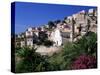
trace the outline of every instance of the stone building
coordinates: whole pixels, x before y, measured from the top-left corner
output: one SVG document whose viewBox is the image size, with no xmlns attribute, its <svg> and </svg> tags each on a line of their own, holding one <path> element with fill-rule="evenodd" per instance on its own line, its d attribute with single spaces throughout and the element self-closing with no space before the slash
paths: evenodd
<svg viewBox="0 0 100 75">
<path fill-rule="evenodd" d="M 96 34 L 97 30 L 97 9 L 90 9 L 88 10 L 90 11 L 86 12 L 83 10 L 77 13 L 72 15 L 72 16 L 67 17 L 65 20 L 66 24 L 69 25 L 70 28 L 69 33 L 67 32 L 69 31 L 65 31 L 69 34 L 70 34 L 70 41 L 75 41 L 79 38 L 77 37 L 82 37 L 84 35 L 89 31 L 95 32 Z"/>
<path fill-rule="evenodd" d="M 55 28 L 54 30 L 50 30 L 49 27 L 49 25 L 47 25 L 40 27 L 41 29 L 41 31 L 46 31 L 46 33 L 48 36 L 48 40 L 50 40 L 56 43 L 54 44 L 57 46 L 62 46 L 60 45 L 69 41 L 70 42 L 71 42 L 75 41 L 83 36 L 88 32 L 91 31 L 97 33 L 97 9 L 89 9 L 88 12 L 83 10 L 79 12 L 74 14 L 71 16 L 66 17 L 64 20 L 60 21 L 57 23 L 55 23 L 56 27 L 53 28 Z M 34 43 L 34 38 L 36 38 L 32 36 L 35 36 L 32 34 L 35 34 L 37 38 L 38 36 L 39 38 L 39 31 L 38 27 L 32 28 L 34 27 L 29 27 L 24 33 L 17 36 L 16 41 L 16 45 L 19 46 L 23 47 L 24 46 L 28 46 L 32 47 Z"/>
</svg>

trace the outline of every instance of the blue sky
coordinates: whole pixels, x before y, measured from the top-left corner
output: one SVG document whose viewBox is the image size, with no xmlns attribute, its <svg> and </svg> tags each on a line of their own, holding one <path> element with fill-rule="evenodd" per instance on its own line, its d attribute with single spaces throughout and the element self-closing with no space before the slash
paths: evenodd
<svg viewBox="0 0 100 75">
<path fill-rule="evenodd" d="M 62 20 L 65 18 L 63 17 L 71 16 L 73 14 L 78 12 L 82 10 L 89 11 L 87 10 L 91 8 L 95 8 L 97 7 L 87 6 L 80 6 L 66 5 L 50 4 L 34 3 L 20 2 L 16 2 L 15 9 L 15 33 L 18 33 L 23 32 L 29 27 L 35 27 L 43 25 L 48 23 L 48 21 L 53 21 L 58 20 L 56 19 Z"/>
</svg>

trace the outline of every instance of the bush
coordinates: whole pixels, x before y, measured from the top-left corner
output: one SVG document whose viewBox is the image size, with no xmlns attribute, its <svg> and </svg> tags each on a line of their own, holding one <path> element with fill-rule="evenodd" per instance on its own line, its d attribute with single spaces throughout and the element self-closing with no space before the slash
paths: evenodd
<svg viewBox="0 0 100 75">
<path fill-rule="evenodd" d="M 49 47 L 53 45 L 53 41 L 47 40 L 45 40 L 44 43 L 45 46 Z"/>
<path fill-rule="evenodd" d="M 25 47 L 21 49 L 20 49 L 18 53 L 17 51 L 16 57 L 20 57 L 22 59 L 20 61 L 16 61 L 16 72 L 18 73 L 31 72 L 36 72 L 43 71 L 47 71 L 51 70 L 51 65 L 48 61 L 47 58 L 48 60 L 48 56 L 42 56 L 34 51 L 36 51 L 36 49 L 34 48 L 30 49 L 30 48 Z"/>
<path fill-rule="evenodd" d="M 79 40 L 75 42 L 71 43 L 70 42 L 65 44 L 63 48 L 63 56 L 65 60 L 68 65 L 66 67 L 67 69 L 71 69 L 71 65 L 77 57 L 82 56 L 80 55 L 85 55 L 90 56 L 88 55 L 93 56 L 95 56 L 96 59 L 97 53 L 97 35 L 95 33 L 91 32 L 88 33 L 88 34 L 84 36 Z M 96 62 L 95 64 L 97 64 Z M 77 65 L 78 67 L 78 64 Z"/>
<path fill-rule="evenodd" d="M 20 61 L 16 62 L 16 72 L 33 72 L 37 66 L 43 59 L 40 54 L 39 54 L 35 52 L 37 50 L 34 48 L 31 49 L 26 47 L 21 49 L 17 52 L 16 57 L 20 57 L 22 59 Z"/>
<path fill-rule="evenodd" d="M 18 62 L 16 64 L 16 72 L 32 72 L 47 71 L 65 70 L 68 69 L 81 69 L 96 68 L 97 66 L 97 59 L 96 61 L 97 57 L 96 58 L 97 50 L 97 37 L 95 33 L 90 32 L 88 33 L 79 40 L 75 42 L 69 42 L 64 45 L 62 49 L 64 49 L 61 52 L 50 57 L 45 56 L 41 56 L 41 55 L 35 52 L 37 50 L 34 48 L 32 49 L 28 48 L 24 47 L 26 48 L 19 48 L 19 50 L 17 50 L 17 54 L 16 52 L 17 57 L 23 58 Z M 43 45 L 48 46 L 48 47 L 52 45 L 53 43 L 52 41 L 46 40 L 45 41 Z"/>
<path fill-rule="evenodd" d="M 97 51 L 97 35 L 93 32 L 88 32 L 88 33 L 76 42 L 74 43 L 76 44 L 75 47 L 76 49 L 80 50 L 84 53 L 86 54 L 90 54 L 90 55 Z"/>
<path fill-rule="evenodd" d="M 85 69 L 96 68 L 97 66 L 97 61 L 95 57 L 94 56 L 86 55 L 82 55 L 78 57 L 73 63 L 71 68 L 74 69 Z"/>
</svg>

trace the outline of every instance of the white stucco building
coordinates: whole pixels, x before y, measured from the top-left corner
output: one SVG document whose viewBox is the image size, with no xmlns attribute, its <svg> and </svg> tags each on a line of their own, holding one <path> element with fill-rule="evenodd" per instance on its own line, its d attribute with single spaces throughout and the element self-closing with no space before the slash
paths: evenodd
<svg viewBox="0 0 100 75">
<path fill-rule="evenodd" d="M 62 44 L 62 37 L 59 29 L 57 28 L 55 28 L 53 32 L 52 30 L 51 36 L 50 34 L 51 39 L 54 43 L 54 46 L 61 46 Z"/>
</svg>

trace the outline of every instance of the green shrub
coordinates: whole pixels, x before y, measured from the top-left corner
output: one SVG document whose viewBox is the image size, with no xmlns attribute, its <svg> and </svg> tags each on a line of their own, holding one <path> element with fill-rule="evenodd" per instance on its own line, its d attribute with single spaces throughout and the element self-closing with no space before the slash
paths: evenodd
<svg viewBox="0 0 100 75">
<path fill-rule="evenodd" d="M 53 41 L 47 40 L 45 40 L 44 43 L 45 46 L 49 47 L 53 45 Z"/>
<path fill-rule="evenodd" d="M 35 48 L 29 49 L 31 48 L 21 48 L 17 51 L 16 56 L 21 58 L 21 60 L 17 62 L 16 63 L 16 72 L 32 72 L 47 71 L 52 71 L 63 70 L 67 70 L 71 69 L 71 66 L 76 59 L 77 58 L 82 55 L 91 56 L 95 56 L 96 58 L 97 50 L 97 35 L 95 33 L 91 32 L 88 33 L 80 39 L 75 42 L 68 42 L 65 44 L 64 45 L 61 52 L 59 53 L 57 53 L 50 57 L 46 56 L 42 56 L 34 51 L 36 51 L 36 49 Z M 45 41 L 44 45 L 49 46 L 52 44 L 50 42 L 52 41 Z"/>
</svg>

